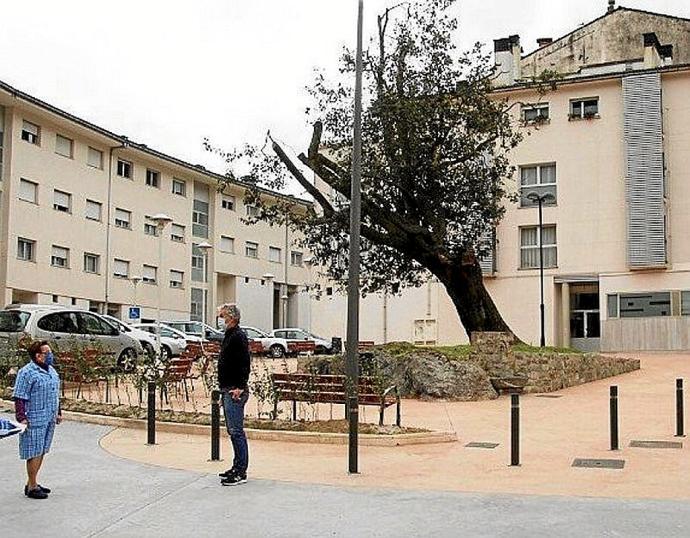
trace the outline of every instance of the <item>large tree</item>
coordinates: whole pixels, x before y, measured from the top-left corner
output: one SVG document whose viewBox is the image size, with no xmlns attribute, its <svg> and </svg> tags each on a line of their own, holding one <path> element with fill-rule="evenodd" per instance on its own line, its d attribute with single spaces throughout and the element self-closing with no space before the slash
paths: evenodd
<svg viewBox="0 0 690 538">
<path fill-rule="evenodd" d="M 520 134 L 513 130 L 508 104 L 491 94 L 494 66 L 479 46 L 460 54 L 453 42 L 458 20 L 451 14 L 456 0 L 422 0 L 391 7 L 377 17 L 377 34 L 365 52 L 362 177 L 362 293 L 386 290 L 395 293 L 409 286 L 419 286 L 433 274 L 446 288 L 466 331 L 510 331 L 484 285 L 479 261 L 492 247 L 490 237 L 504 213 L 505 200 L 512 198 L 507 183 L 514 172 L 506 155 L 520 141 Z M 355 56 L 347 48 L 340 59 L 338 76 L 329 79 L 320 71 L 309 90 L 315 105 L 306 112 L 314 131 L 307 151 L 295 159 L 269 133 L 264 147 L 248 146 L 224 154 L 229 164 L 228 182 L 240 179 L 248 185 L 246 202 L 260 208 L 256 218 L 282 225 L 285 221 L 305 239 L 301 240 L 330 278 L 343 281 L 348 271 L 349 213 Z M 267 196 L 265 189 L 282 190 L 292 177 L 315 199 L 314 209 L 300 210 L 295 201 Z M 302 171 L 311 170 L 324 183 L 312 182 Z M 249 168 L 240 176 L 240 161 Z"/>
</svg>

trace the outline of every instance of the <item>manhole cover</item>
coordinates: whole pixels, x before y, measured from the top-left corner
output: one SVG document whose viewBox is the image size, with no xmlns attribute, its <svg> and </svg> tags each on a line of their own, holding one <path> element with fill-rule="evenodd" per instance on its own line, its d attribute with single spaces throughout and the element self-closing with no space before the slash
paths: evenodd
<svg viewBox="0 0 690 538">
<path fill-rule="evenodd" d="M 618 469 L 623 469 L 625 464 L 625 460 L 605 459 L 588 459 L 576 458 L 573 462 L 572 467 L 591 468 Z"/>
<path fill-rule="evenodd" d="M 534 396 L 536 397 L 543 398 L 561 398 L 562 396 L 563 395 L 549 394 L 538 394 Z"/>
<path fill-rule="evenodd" d="M 482 442 L 471 442 L 467 444 L 466 443 L 465 447 L 470 448 L 476 448 L 493 449 L 500 445 L 498 443 Z"/>
<path fill-rule="evenodd" d="M 630 447 L 641 448 L 647 448 L 670 449 L 681 449 L 684 445 L 680 442 L 657 441 L 634 440 L 630 442 Z"/>
</svg>

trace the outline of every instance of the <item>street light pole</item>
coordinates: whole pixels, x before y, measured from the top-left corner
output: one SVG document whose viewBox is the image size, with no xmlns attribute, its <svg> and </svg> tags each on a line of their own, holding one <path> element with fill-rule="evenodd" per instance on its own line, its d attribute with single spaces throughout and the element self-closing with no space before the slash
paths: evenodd
<svg viewBox="0 0 690 538">
<path fill-rule="evenodd" d="M 160 213 L 150 217 L 150 220 L 155 221 L 159 237 L 159 273 L 158 277 L 157 296 L 157 344 L 161 354 L 162 354 L 161 334 L 161 299 L 162 293 L 161 276 L 163 273 L 162 263 L 163 253 L 163 232 L 166 225 L 172 222 L 172 218 L 165 214 Z"/>
<path fill-rule="evenodd" d="M 210 243 L 206 242 L 201 243 L 196 246 L 203 253 L 203 275 L 208 287 L 208 257 L 210 250 L 214 249 Z M 206 299 L 206 288 L 202 292 L 202 308 L 201 321 L 203 326 L 206 322 L 206 311 L 207 307 L 205 297 Z M 202 339 L 205 333 L 205 329 L 202 329 Z"/>
<path fill-rule="evenodd" d="M 352 169 L 350 212 L 350 241 L 348 287 L 348 306 L 346 360 L 346 380 L 348 392 L 349 449 L 348 468 L 350 474 L 358 473 L 358 352 L 359 330 L 359 300 L 361 189 L 362 123 L 362 45 L 363 21 L 363 0 L 358 0 L 357 48 L 356 65 L 355 96 Z"/>
<path fill-rule="evenodd" d="M 540 278 L 540 347 L 545 347 L 545 317 L 544 294 L 544 274 L 543 251 L 543 212 L 542 207 L 544 202 L 550 202 L 555 198 L 549 193 L 540 196 L 537 192 L 532 192 L 527 195 L 528 199 L 538 204 L 538 223 L 539 256 Z"/>
<path fill-rule="evenodd" d="M 142 277 L 138 276 L 133 276 L 129 279 L 133 286 L 134 290 L 133 305 L 136 309 L 137 305 L 137 286 L 142 279 Z M 140 316 L 139 321 L 141 318 Z"/>
</svg>

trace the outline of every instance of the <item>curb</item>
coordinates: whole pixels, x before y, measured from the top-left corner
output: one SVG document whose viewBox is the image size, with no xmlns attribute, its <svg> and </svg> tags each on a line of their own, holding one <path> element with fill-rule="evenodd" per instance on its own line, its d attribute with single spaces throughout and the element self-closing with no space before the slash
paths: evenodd
<svg viewBox="0 0 690 538">
<path fill-rule="evenodd" d="M 388 447 L 457 442 L 457 434 L 453 432 L 424 432 L 416 433 L 388 435 L 359 434 L 359 446 Z M 255 440 L 320 444 L 343 445 L 348 445 L 348 434 L 252 429 L 245 429 L 248 439 Z M 120 428 L 125 428 L 145 430 L 148 422 L 144 419 L 124 418 L 90 414 L 64 410 L 62 414 L 63 418 L 71 421 Z M 210 425 L 165 422 L 156 421 L 156 432 L 190 435 L 202 435 L 210 437 L 211 429 Z M 0 400 L 1 403 L 12 404 L 4 400 Z"/>
</svg>

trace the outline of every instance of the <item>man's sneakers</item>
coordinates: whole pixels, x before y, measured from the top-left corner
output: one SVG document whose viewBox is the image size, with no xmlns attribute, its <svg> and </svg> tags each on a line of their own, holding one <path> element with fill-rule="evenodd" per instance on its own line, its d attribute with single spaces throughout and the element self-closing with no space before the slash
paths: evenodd
<svg viewBox="0 0 690 538">
<path fill-rule="evenodd" d="M 49 489 L 38 486 L 37 488 L 29 490 L 27 485 L 24 489 L 25 494 L 28 498 L 37 499 L 44 499 L 48 498 Z"/>
<path fill-rule="evenodd" d="M 247 477 L 246 473 L 241 473 L 237 471 L 233 471 L 228 475 L 224 478 L 222 478 L 221 483 L 222 486 L 233 486 L 243 484 L 247 482 Z"/>
<path fill-rule="evenodd" d="M 235 473 L 235 468 L 233 467 L 221 473 L 219 473 L 219 477 L 223 478 L 227 478 L 231 476 L 231 475 Z"/>
</svg>

